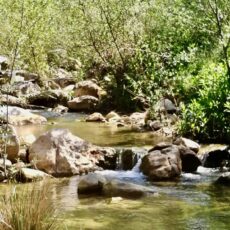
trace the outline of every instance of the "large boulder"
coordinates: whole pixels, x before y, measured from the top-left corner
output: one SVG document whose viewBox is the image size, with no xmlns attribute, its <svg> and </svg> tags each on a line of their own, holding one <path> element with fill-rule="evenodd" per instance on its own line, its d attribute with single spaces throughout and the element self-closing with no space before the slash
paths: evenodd
<svg viewBox="0 0 230 230">
<path fill-rule="evenodd" d="M 181 161 L 182 159 L 182 171 L 187 172 L 195 172 L 200 165 L 202 165 L 202 163 L 201 161 L 194 151 L 193 152 L 190 148 L 186 148 L 185 146 L 179 146 Z"/>
<path fill-rule="evenodd" d="M 47 122 L 47 120 L 45 117 L 35 114 L 34 114 L 27 110 L 13 106 L 9 106 L 8 109 L 8 118 L 9 124 L 16 125 L 16 126 L 32 124 L 43 124 Z M 0 107 L 0 119 L 6 121 L 7 109 L 5 105 L 4 107 Z"/>
<path fill-rule="evenodd" d="M 71 73 L 61 68 L 60 68 L 58 69 L 57 69 L 54 75 L 55 78 L 53 79 L 55 83 L 56 83 L 62 88 L 64 88 L 72 84 L 76 85 L 74 84 L 76 83 Z"/>
<path fill-rule="evenodd" d="M 143 173 L 151 180 L 159 181 L 162 180 L 169 180 L 177 178 L 180 176 L 182 169 L 182 165 L 180 157 L 180 153 L 178 147 L 174 145 L 170 146 L 161 150 L 155 150 L 150 152 L 145 156 L 143 157 L 140 168 Z"/>
<path fill-rule="evenodd" d="M 10 125 L 6 126 L 7 125 L 4 125 L 0 126 L 0 149 L 5 149 L 5 144 L 6 146 L 6 151 L 7 157 L 10 161 L 15 162 L 16 162 L 19 157 L 20 143 L 19 139 L 13 126 Z"/>
<path fill-rule="evenodd" d="M 26 96 L 31 94 L 40 93 L 41 88 L 35 83 L 34 83 L 30 81 L 24 81 L 22 82 L 15 82 L 15 83 L 11 85 L 11 87 L 14 91 L 15 92 L 17 97 L 24 96 L 24 95 Z"/>
<path fill-rule="evenodd" d="M 176 106 L 174 104 L 171 100 L 167 99 L 161 99 L 156 105 L 155 110 L 159 112 L 175 113 L 177 110 Z"/>
<path fill-rule="evenodd" d="M 142 113 L 138 112 L 134 112 L 136 113 L 132 113 L 129 118 L 130 118 L 131 123 L 134 124 L 141 126 L 144 126 L 145 124 L 145 119 L 146 113 L 144 112 Z"/>
<path fill-rule="evenodd" d="M 75 136 L 65 129 L 55 129 L 50 131 L 49 131 L 39 137 L 32 145 L 29 150 L 29 158 L 30 162 L 33 161 L 37 168 L 55 176 L 68 176 L 85 173 L 99 169 L 99 165 L 105 164 L 107 154 L 110 158 L 114 158 L 110 155 L 115 154 L 115 150 L 108 148 L 103 148 L 95 146 L 76 136 Z"/>
<path fill-rule="evenodd" d="M 60 129 L 56 129 L 48 132 L 40 136 L 32 145 L 29 150 L 29 160 L 31 161 L 33 160 L 37 168 L 46 172 L 53 175 L 60 176 L 68 176 L 82 173 L 86 170 L 91 171 L 95 169 L 95 165 L 90 160 L 87 155 L 88 155 L 87 151 L 89 148 L 89 144 L 85 141 L 73 135 L 67 130 Z"/>
<path fill-rule="evenodd" d="M 88 95 L 88 96 L 92 96 L 98 98 L 100 97 L 100 92 L 102 91 L 100 87 L 95 83 L 92 81 L 88 80 L 86 81 L 82 81 L 77 83 L 75 87 L 75 91 L 74 96 L 77 97 Z"/>
<path fill-rule="evenodd" d="M 225 161 L 230 161 L 230 152 L 229 147 L 225 146 L 227 147 L 225 147 L 207 152 L 203 155 L 202 162 L 203 166 L 209 168 L 213 168 L 221 167 L 225 166 L 223 165 Z"/>
<path fill-rule="evenodd" d="M 27 99 L 30 104 L 35 105 L 49 107 L 53 108 L 59 104 L 62 105 L 67 105 L 68 97 L 69 97 L 67 93 L 66 93 L 61 90 L 47 90 L 41 92 L 29 95 L 28 95 Z"/>
<path fill-rule="evenodd" d="M 178 146 L 174 145 L 174 146 L 178 148 L 180 155 L 182 166 L 182 171 L 187 172 L 195 172 L 197 169 L 202 163 L 200 159 L 194 151 L 193 152 L 190 148 L 183 146 L 185 145 L 180 145 Z M 148 151 L 151 152 L 155 150 L 159 150 L 160 151 L 166 148 L 171 148 L 172 146 L 172 144 L 169 142 L 161 142 L 157 144 L 154 147 Z"/>
<path fill-rule="evenodd" d="M 200 145 L 194 141 L 183 137 L 181 137 L 174 141 L 174 144 L 178 145 L 182 145 L 190 149 L 196 153 L 198 153 L 199 149 L 200 149 Z"/>
<path fill-rule="evenodd" d="M 4 105 L 17 106 L 22 107 L 26 107 L 26 104 L 24 99 L 23 98 L 19 98 L 11 95 L 4 94 L 0 94 L 0 104 Z"/>
<path fill-rule="evenodd" d="M 68 101 L 68 105 L 69 109 L 76 111 L 89 111 L 94 110 L 98 103 L 98 99 L 96 97 L 92 96 L 79 96 L 81 97 L 77 97 L 72 100 Z"/>
</svg>

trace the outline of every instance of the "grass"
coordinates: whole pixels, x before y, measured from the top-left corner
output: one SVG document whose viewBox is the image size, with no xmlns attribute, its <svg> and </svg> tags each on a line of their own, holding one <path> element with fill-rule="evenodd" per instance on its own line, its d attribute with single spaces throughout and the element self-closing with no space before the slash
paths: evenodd
<svg viewBox="0 0 230 230">
<path fill-rule="evenodd" d="M 34 183 L 27 186 L 24 185 L 23 189 L 18 191 L 16 190 L 17 186 L 13 188 L 11 194 L 5 194 L 2 198 L 0 202 L 0 230 L 50 230 L 57 229 L 57 222 L 55 216 L 55 209 L 50 198 L 50 186 L 49 182 L 44 182 L 40 187 L 36 186 L 39 184 Z"/>
</svg>

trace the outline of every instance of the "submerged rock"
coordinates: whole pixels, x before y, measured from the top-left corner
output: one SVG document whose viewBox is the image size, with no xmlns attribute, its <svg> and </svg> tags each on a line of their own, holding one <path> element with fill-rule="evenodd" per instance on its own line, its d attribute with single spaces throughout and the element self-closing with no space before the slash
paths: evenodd
<svg viewBox="0 0 230 230">
<path fill-rule="evenodd" d="M 98 193 L 102 193 L 103 185 L 104 184 L 106 183 L 106 178 L 103 176 L 99 174 L 95 173 L 90 173 L 82 177 L 81 178 L 78 184 L 78 193 L 81 194 Z"/>
<path fill-rule="evenodd" d="M 120 202 L 124 199 L 121 197 L 111 197 L 110 202 L 108 203 L 113 204 L 115 204 Z"/>
<path fill-rule="evenodd" d="M 179 150 L 177 146 L 173 145 L 170 146 L 161 150 L 155 150 L 150 152 L 145 156 L 143 157 L 140 168 L 143 173 L 151 180 L 159 181 L 162 180 L 169 180 L 177 178 L 180 176 L 182 169 L 182 165 Z"/>
<path fill-rule="evenodd" d="M 139 198 L 144 196 L 151 195 L 156 193 L 153 189 L 145 187 L 146 186 L 139 185 L 125 181 L 108 179 L 105 177 L 99 174 L 95 173 L 91 173 L 87 175 L 82 177 L 81 178 L 78 184 L 78 193 L 81 194 L 86 194 L 95 193 L 106 196 L 107 197 L 115 197 L 134 198 Z"/>
<path fill-rule="evenodd" d="M 225 172 L 227 173 L 223 173 L 216 181 L 216 185 L 217 184 L 223 185 L 230 186 L 230 172 Z"/>
<path fill-rule="evenodd" d="M 108 183 L 103 184 L 103 191 L 102 191 L 105 196 L 111 197 L 115 197 L 134 198 L 142 198 L 140 197 L 156 194 L 156 193 L 153 189 L 140 185 L 138 185 L 133 183 L 117 180 L 113 180 L 111 181 L 106 182 Z"/>
<path fill-rule="evenodd" d="M 215 183 L 218 184 L 223 185 L 230 186 L 230 172 L 226 172 L 224 173 L 217 179 Z"/>
</svg>

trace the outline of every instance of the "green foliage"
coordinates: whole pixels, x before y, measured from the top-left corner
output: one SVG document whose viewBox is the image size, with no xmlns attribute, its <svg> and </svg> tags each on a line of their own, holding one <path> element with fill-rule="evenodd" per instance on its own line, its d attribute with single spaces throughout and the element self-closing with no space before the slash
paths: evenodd
<svg viewBox="0 0 230 230">
<path fill-rule="evenodd" d="M 102 105 L 118 110 L 131 111 L 145 108 L 147 103 L 151 107 L 160 97 L 172 97 L 179 103 L 183 100 L 187 111 L 183 114 L 190 114 L 189 110 L 193 111 L 193 124 L 197 126 L 193 128 L 189 125 L 190 120 L 184 115 L 185 120 L 192 129 L 190 133 L 197 134 L 202 132 L 193 129 L 207 129 L 204 133 L 209 132 L 209 127 L 217 124 L 216 107 L 221 115 L 218 130 L 225 124 L 226 112 L 220 111 L 229 111 L 229 103 L 226 99 L 226 89 L 221 87 L 221 81 L 209 79 L 216 74 L 203 74 L 204 70 L 210 68 L 207 63 L 224 64 L 224 72 L 218 75 L 224 76 L 225 82 L 229 87 L 230 75 L 229 57 L 230 35 L 229 19 L 230 8 L 227 0 L 201 0 L 197 1 L 179 0 L 125 0 L 62 0 L 58 1 L 46 0 L 1 0 L 0 5 L 0 53 L 9 56 L 12 62 L 16 56 L 15 68 L 23 68 L 37 73 L 41 76 L 52 76 L 53 69 L 61 67 L 74 72 L 75 79 L 90 78 L 96 78 L 107 92 L 107 96 Z M 79 60 L 83 64 L 75 71 L 73 67 L 76 63 L 72 60 Z M 63 51 L 64 56 L 56 56 L 52 51 Z M 213 86 L 216 92 L 210 91 Z"/>
<path fill-rule="evenodd" d="M 195 77 L 193 77 L 197 79 L 193 82 L 199 83 L 189 87 L 195 88 L 193 89 L 197 92 L 197 96 L 192 98 L 190 104 L 182 107 L 183 114 L 183 118 L 181 124 L 181 132 L 184 134 L 188 134 L 199 138 L 205 141 L 209 140 L 218 141 L 216 140 L 229 141 L 230 139 L 230 129 L 229 122 L 230 124 L 229 102 L 230 88 L 226 74 L 226 69 L 221 65 L 216 66 L 209 64 L 204 67 L 202 71 Z"/>
</svg>

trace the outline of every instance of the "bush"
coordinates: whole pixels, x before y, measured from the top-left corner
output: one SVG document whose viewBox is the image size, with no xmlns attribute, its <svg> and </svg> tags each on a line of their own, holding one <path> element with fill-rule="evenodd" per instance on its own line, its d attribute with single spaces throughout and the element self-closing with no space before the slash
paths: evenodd
<svg viewBox="0 0 230 230">
<path fill-rule="evenodd" d="M 206 142 L 209 141 L 225 141 L 229 142 L 230 138 L 230 113 L 229 109 L 230 97 L 229 99 L 230 91 L 230 87 L 226 73 L 226 69 L 221 64 L 217 66 L 213 64 L 212 65 L 208 64 L 195 78 L 197 79 L 195 82 L 200 84 L 191 86 L 196 91 L 197 97 L 190 97 L 190 103 L 182 107 L 182 120 L 180 128 L 181 134 L 190 135 L 196 137 Z"/>
</svg>

